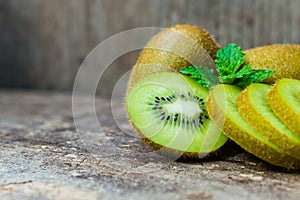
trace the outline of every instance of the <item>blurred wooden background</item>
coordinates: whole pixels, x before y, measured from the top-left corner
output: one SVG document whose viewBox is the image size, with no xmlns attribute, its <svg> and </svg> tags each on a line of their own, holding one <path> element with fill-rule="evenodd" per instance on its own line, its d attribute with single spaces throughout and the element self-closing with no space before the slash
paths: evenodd
<svg viewBox="0 0 300 200">
<path fill-rule="evenodd" d="M 271 43 L 300 43 L 300 0 L 294 0 L 155 0 L 16 0 L 0 0 L 0 87 L 30 88 L 71 91 L 76 73 L 81 63 L 85 57 L 98 43 L 115 34 L 133 28 L 150 26 L 159 27 L 166 27 L 180 23 L 188 23 L 197 25 L 208 30 L 222 46 L 232 41 L 238 44 L 244 49 Z M 133 52 L 125 55 L 116 60 L 100 82 L 102 88 L 100 93 L 109 94 L 114 84 L 121 75 L 128 70 L 135 61 L 139 52 Z"/>
</svg>

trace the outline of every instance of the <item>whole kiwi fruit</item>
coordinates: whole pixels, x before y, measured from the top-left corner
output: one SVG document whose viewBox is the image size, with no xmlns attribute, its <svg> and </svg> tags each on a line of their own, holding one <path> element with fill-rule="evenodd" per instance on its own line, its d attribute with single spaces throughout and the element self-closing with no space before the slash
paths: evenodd
<svg viewBox="0 0 300 200">
<path fill-rule="evenodd" d="M 245 51 L 246 57 L 246 64 L 250 64 L 253 69 L 266 69 L 275 70 L 275 72 L 268 78 L 263 82 L 271 84 L 275 83 L 277 79 L 285 78 L 300 79 L 300 45 L 294 44 L 275 44 L 271 45 L 263 46 L 250 49 Z"/>
<path fill-rule="evenodd" d="M 164 71 L 179 71 L 180 68 L 192 65 L 200 65 L 208 67 L 214 65 L 214 61 L 217 52 L 220 48 L 220 46 L 210 34 L 205 30 L 193 25 L 185 24 L 180 24 L 164 29 L 152 38 L 141 52 L 133 69 L 128 85 L 128 90 L 137 82 L 141 79 L 155 72 Z"/>
</svg>

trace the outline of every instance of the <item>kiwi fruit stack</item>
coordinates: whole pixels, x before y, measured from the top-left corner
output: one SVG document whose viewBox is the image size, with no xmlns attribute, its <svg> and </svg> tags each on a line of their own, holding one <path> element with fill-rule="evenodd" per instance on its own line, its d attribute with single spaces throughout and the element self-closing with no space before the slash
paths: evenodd
<svg viewBox="0 0 300 200">
<path fill-rule="evenodd" d="M 292 131 L 299 136 L 300 136 L 300 80 L 284 78 L 280 80 L 276 82 L 276 83 L 270 91 L 268 96 L 268 100 L 273 111 L 280 120 Z"/>
<path fill-rule="evenodd" d="M 240 110 L 237 104 L 237 100 L 243 95 L 242 89 L 232 85 L 227 85 L 221 84 L 214 87 L 210 93 L 207 104 L 207 109 L 210 117 L 214 122 L 223 132 L 226 135 L 247 151 L 260 158 L 274 165 L 275 165 L 290 169 L 300 169 L 300 160 L 297 159 L 298 156 L 293 156 L 289 154 L 285 153 L 287 147 L 280 147 L 283 145 L 277 145 L 268 139 L 270 138 L 265 134 L 264 130 L 259 129 L 254 123 L 258 120 L 264 121 L 259 119 L 254 114 L 253 119 L 246 121 L 243 115 L 248 115 L 248 112 L 244 112 Z M 277 143 L 284 143 L 279 139 Z"/>
<path fill-rule="evenodd" d="M 139 81 L 129 92 L 126 99 L 127 105 L 127 109 L 130 120 L 134 127 L 146 143 L 157 149 L 164 147 L 168 153 L 175 155 L 180 155 L 191 158 L 204 157 L 220 148 L 227 140 L 227 139 L 209 118 L 206 109 L 206 101 L 209 94 L 209 91 L 190 78 L 174 72 L 160 72 L 154 73 Z"/>
<path fill-rule="evenodd" d="M 253 69 L 265 69 L 276 70 L 273 74 L 262 83 L 252 83 L 244 90 L 235 86 L 222 84 L 216 85 L 210 91 L 189 77 L 178 73 L 181 68 L 193 65 L 199 65 L 213 68 L 217 52 L 221 47 L 208 32 L 195 26 L 187 25 L 176 25 L 163 30 L 152 38 L 141 52 L 133 68 L 127 88 L 126 107 L 130 123 L 145 142 L 155 149 L 166 149 L 167 153 L 184 156 L 186 158 L 202 157 L 213 154 L 224 145 L 229 138 L 246 150 L 261 159 L 271 164 L 289 169 L 300 170 L 300 79 L 300 61 L 300 45 L 284 44 L 277 44 L 259 47 L 244 51 L 246 64 L 250 64 Z"/>
<path fill-rule="evenodd" d="M 300 114 L 300 100 L 299 96 L 300 88 L 300 80 L 283 78 L 276 81 L 274 85 L 270 85 L 259 83 L 252 83 L 244 90 L 232 85 L 225 85 L 221 84 L 214 87 L 210 93 L 207 104 L 207 108 L 209 115 L 212 120 L 223 132 L 227 136 L 238 144 L 247 151 L 260 158 L 274 165 L 280 166 L 289 169 L 300 170 L 300 139 L 298 121 Z"/>
<path fill-rule="evenodd" d="M 287 127 L 274 113 L 269 103 L 267 94 L 271 91 L 272 86 L 264 84 L 258 83 L 253 83 L 244 90 L 239 96 L 237 100 L 237 105 L 240 113 L 243 117 L 254 129 L 262 134 L 266 138 L 271 142 L 281 148 L 286 153 L 300 160 L 300 135 L 296 134 Z M 288 111 L 282 111 L 286 113 L 282 114 L 283 118 Z M 290 87 L 295 87 L 294 85 Z M 299 98 L 297 101 L 299 102 Z"/>
<path fill-rule="evenodd" d="M 206 107 L 206 101 L 209 91 L 191 79 L 178 73 L 180 69 L 194 64 L 214 65 L 213 60 L 217 52 L 220 47 L 208 32 L 195 26 L 189 25 L 175 25 L 162 31 L 153 37 L 142 51 L 139 56 L 137 61 L 133 68 L 127 88 L 126 107 L 130 122 L 138 134 L 142 137 L 143 141 L 151 146 L 155 149 L 163 148 L 170 154 L 183 158 L 188 158 L 205 157 L 220 148 L 228 139 L 208 118 Z"/>
</svg>

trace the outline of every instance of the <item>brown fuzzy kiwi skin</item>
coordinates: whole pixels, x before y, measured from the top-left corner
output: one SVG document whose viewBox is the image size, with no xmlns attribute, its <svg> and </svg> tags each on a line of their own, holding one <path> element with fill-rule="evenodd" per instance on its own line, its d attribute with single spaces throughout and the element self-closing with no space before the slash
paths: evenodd
<svg viewBox="0 0 300 200">
<path fill-rule="evenodd" d="M 276 82 L 276 80 L 283 78 L 287 78 L 300 79 L 300 64 L 299 60 L 300 56 L 300 45 L 294 44 L 274 44 L 270 45 L 258 47 L 244 51 L 246 55 L 245 57 L 246 61 L 245 63 L 251 65 L 252 69 L 265 69 L 275 70 L 275 73 L 268 78 L 264 81 L 265 83 L 272 84 Z"/>
<path fill-rule="evenodd" d="M 237 100 L 237 104 L 239 111 L 244 119 L 258 132 L 271 142 L 279 147 L 283 150 L 283 152 L 294 157 L 295 157 L 295 152 L 300 152 L 300 145 L 294 141 L 289 138 L 286 134 L 280 132 L 270 124 L 270 122 L 265 119 L 261 114 L 261 113 L 257 111 L 248 99 L 250 98 L 249 93 L 250 88 L 255 84 L 261 84 L 259 83 L 254 83 L 249 86 L 243 91 L 241 93 L 238 97 Z M 300 160 L 300 155 L 296 158 Z M 255 121 L 253 117 L 253 116 L 255 116 Z"/>
<path fill-rule="evenodd" d="M 211 90 L 207 103 L 207 110 L 210 117 L 217 127 L 221 129 L 225 135 L 235 142 L 244 149 L 250 153 L 263 160 L 271 164 L 285 168 L 289 170 L 300 170 L 300 161 L 291 156 L 283 153 L 269 146 L 255 137 L 250 134 L 245 130 L 240 127 L 231 121 L 231 119 L 226 116 L 224 112 L 217 104 L 214 99 L 213 92 Z M 220 85 L 217 87 L 223 87 L 221 86 L 227 87 L 224 85 Z"/>
<path fill-rule="evenodd" d="M 282 78 L 279 83 L 279 81 L 277 81 L 270 91 L 268 95 L 268 101 L 273 111 L 281 120 L 288 128 L 296 134 L 300 136 L 300 127 L 299 129 L 300 123 L 300 116 L 293 110 L 291 106 L 287 105 L 287 104 L 282 98 L 279 94 L 279 85 L 281 81 L 285 81 Z"/>
<path fill-rule="evenodd" d="M 197 47 L 201 46 L 202 48 L 206 50 L 212 59 L 214 60 L 217 52 L 220 48 L 220 46 L 215 40 L 207 31 L 196 26 L 191 25 L 187 24 L 179 24 L 163 30 L 153 37 L 148 43 L 145 47 L 140 54 L 136 63 L 133 67 L 133 69 L 128 85 L 128 90 L 138 81 L 143 78 L 155 72 L 164 71 L 179 71 L 179 69 L 183 67 L 189 66 L 192 64 L 181 56 L 173 52 L 183 52 L 184 56 L 187 56 L 189 60 L 197 60 L 202 59 L 196 57 L 197 51 Z M 188 45 L 178 38 L 178 35 L 183 35 L 182 39 L 186 37 L 191 41 L 195 41 L 195 45 Z M 163 50 L 160 48 L 167 48 L 168 51 Z"/>
</svg>

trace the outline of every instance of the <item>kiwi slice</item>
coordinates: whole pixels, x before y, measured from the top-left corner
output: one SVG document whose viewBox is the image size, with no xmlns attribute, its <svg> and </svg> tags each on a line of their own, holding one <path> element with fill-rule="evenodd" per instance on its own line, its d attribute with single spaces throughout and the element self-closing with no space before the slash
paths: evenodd
<svg viewBox="0 0 300 200">
<path fill-rule="evenodd" d="M 236 103 L 237 98 L 242 90 L 236 86 L 228 85 L 223 85 L 221 84 L 214 87 L 209 96 L 207 103 L 207 109 L 210 117 L 219 128 L 222 129 L 223 133 L 230 138 L 247 151 L 260 158 L 274 165 L 279 166 L 290 169 L 300 169 L 300 161 L 289 155 L 282 153 L 282 150 L 276 145 L 267 140 L 261 133 L 254 130 L 250 125 L 241 115 L 238 110 Z"/>
<path fill-rule="evenodd" d="M 220 46 L 207 31 L 196 26 L 185 24 L 179 24 L 163 30 L 152 38 L 141 52 L 135 65 L 134 65 L 128 85 L 129 89 L 139 80 L 153 73 L 161 71 L 178 71 L 180 68 L 192 65 L 199 65 L 208 67 L 214 65 L 213 61 Z"/>
<path fill-rule="evenodd" d="M 273 86 L 268 95 L 268 100 L 271 107 L 273 111 L 282 122 L 291 130 L 296 134 L 300 136 L 300 95 L 299 97 L 300 91 L 300 80 L 284 78 L 276 82 L 277 83 Z"/>
<path fill-rule="evenodd" d="M 208 90 L 200 85 L 190 78 L 175 72 L 159 72 L 152 74 L 137 82 L 129 92 L 126 99 L 126 104 L 130 122 L 147 143 L 156 149 L 163 147 L 169 150 L 165 152 L 171 152 L 176 154 L 180 153 L 185 157 L 202 157 L 220 148 L 228 139 L 211 121 L 208 116 L 206 109 L 206 101 L 209 94 Z"/>
<path fill-rule="evenodd" d="M 264 82 L 269 83 L 273 83 L 282 78 L 287 78 L 300 79 L 300 64 L 299 60 L 300 54 L 300 45 L 292 44 L 274 44 L 272 45 L 263 46 L 250 49 L 245 51 L 246 57 L 246 63 L 250 64 L 253 69 L 262 69 L 266 68 L 271 70 L 275 70 L 275 73 L 265 80 Z"/>
<path fill-rule="evenodd" d="M 290 155 L 300 160 L 300 136 L 295 134 L 276 116 L 272 110 L 268 101 L 268 94 L 271 90 L 271 86 L 269 85 L 258 83 L 253 83 L 246 88 L 239 96 L 237 100 L 238 108 L 241 114 L 248 123 L 258 132 L 262 134 L 268 140 L 281 148 L 285 153 Z"/>
</svg>

